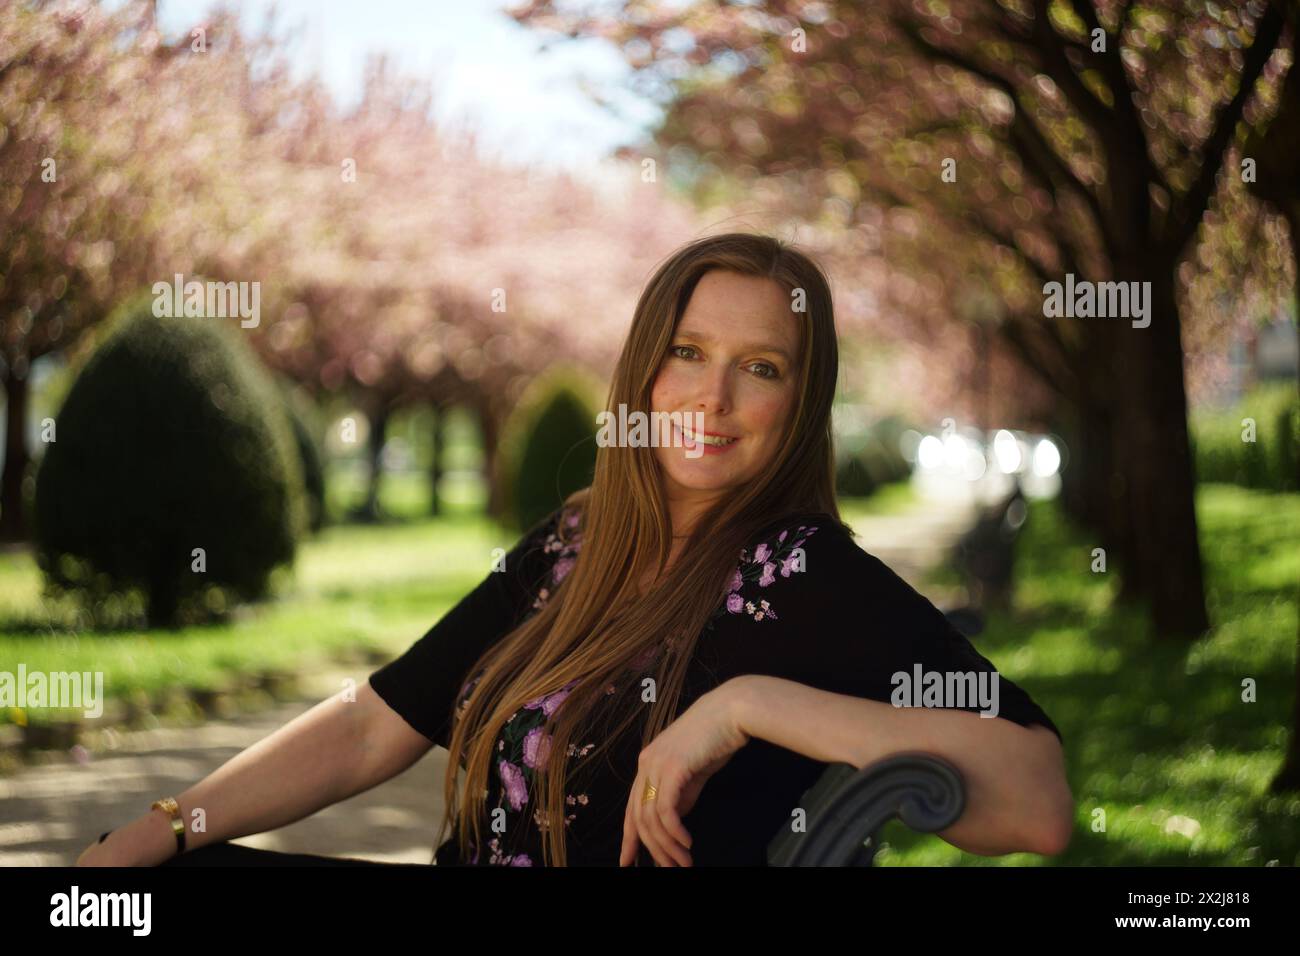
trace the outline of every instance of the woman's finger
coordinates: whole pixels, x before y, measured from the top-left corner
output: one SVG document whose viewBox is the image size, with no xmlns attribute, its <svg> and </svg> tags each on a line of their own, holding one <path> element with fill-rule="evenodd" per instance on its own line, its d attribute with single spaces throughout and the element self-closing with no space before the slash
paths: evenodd
<svg viewBox="0 0 1300 956">
<path fill-rule="evenodd" d="M 681 776 L 668 779 L 654 802 L 657 806 L 659 822 L 669 837 L 689 852 L 692 842 L 692 838 L 683 823 L 676 809 L 681 796 Z"/>
<path fill-rule="evenodd" d="M 620 854 L 620 866 L 631 866 L 635 863 L 639 842 L 634 813 L 636 795 L 637 791 L 634 784 L 634 789 L 627 802 L 625 810 L 623 839 Z"/>
<path fill-rule="evenodd" d="M 653 815 L 652 805 L 657 801 L 658 797 L 648 801 L 644 800 L 645 784 L 647 770 L 643 769 L 638 774 L 636 786 L 633 792 L 633 823 L 641 844 L 645 846 L 658 866 L 670 866 L 675 865 L 670 853 L 665 848 L 663 839 L 653 831 L 651 819 Z"/>
<path fill-rule="evenodd" d="M 643 804 L 643 809 L 638 819 L 639 827 L 644 839 L 652 844 L 659 855 L 666 858 L 660 865 L 671 865 L 690 866 L 689 854 L 679 841 L 668 832 L 661 819 L 661 806 L 671 799 L 671 791 L 660 790 L 654 799 Z"/>
</svg>

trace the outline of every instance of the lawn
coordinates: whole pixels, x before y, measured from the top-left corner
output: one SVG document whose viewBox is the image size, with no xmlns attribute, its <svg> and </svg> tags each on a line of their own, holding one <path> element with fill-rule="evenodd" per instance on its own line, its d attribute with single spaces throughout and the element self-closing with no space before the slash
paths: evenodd
<svg viewBox="0 0 1300 956">
<path fill-rule="evenodd" d="M 1267 785 L 1280 765 L 1292 713 L 1300 569 L 1300 496 L 1255 492 L 1230 486 L 1208 485 L 1200 489 L 1197 502 L 1213 631 L 1193 644 L 1157 644 L 1148 639 L 1141 610 L 1115 605 L 1116 576 L 1090 572 L 1092 541 L 1065 526 L 1055 505 L 1035 502 L 1019 546 L 1014 612 L 993 618 L 974 642 L 979 650 L 1031 694 L 1059 726 L 1064 737 L 1070 783 L 1076 799 L 1076 829 L 1070 850 L 1052 860 L 1024 853 L 992 858 L 967 854 L 934 837 L 915 835 L 897 823 L 887 827 L 878 865 L 1284 865 L 1300 865 L 1300 795 L 1269 795 Z M 1242 702 L 1244 679 L 1255 681 L 1256 702 Z"/>
</svg>

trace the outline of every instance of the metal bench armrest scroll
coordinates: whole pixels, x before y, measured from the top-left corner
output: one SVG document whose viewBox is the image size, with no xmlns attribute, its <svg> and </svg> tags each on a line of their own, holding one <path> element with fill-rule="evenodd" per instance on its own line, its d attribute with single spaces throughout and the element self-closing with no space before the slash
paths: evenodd
<svg viewBox="0 0 1300 956">
<path fill-rule="evenodd" d="M 882 827 L 896 817 L 916 832 L 933 833 L 951 826 L 962 814 L 965 804 L 965 788 L 961 773 L 946 760 L 926 753 L 897 754 L 860 769 L 844 763 L 830 764 L 815 785 L 805 792 L 801 805 L 806 811 L 806 832 L 795 832 L 790 824 L 783 826 L 768 845 L 768 866 L 870 866 L 877 851 L 877 837 Z"/>
</svg>

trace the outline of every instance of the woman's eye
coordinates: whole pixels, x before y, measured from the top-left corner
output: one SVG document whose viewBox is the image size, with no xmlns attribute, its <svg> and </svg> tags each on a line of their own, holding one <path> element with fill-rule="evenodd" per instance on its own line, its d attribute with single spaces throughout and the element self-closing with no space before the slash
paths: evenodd
<svg viewBox="0 0 1300 956">
<path fill-rule="evenodd" d="M 671 356 L 687 360 L 695 358 L 697 350 L 694 346 L 679 345 L 669 346 L 668 352 Z M 750 364 L 748 368 L 765 370 L 758 373 L 758 377 L 765 379 L 775 379 L 780 377 L 779 371 L 769 363 L 763 362 L 755 362 Z"/>
</svg>

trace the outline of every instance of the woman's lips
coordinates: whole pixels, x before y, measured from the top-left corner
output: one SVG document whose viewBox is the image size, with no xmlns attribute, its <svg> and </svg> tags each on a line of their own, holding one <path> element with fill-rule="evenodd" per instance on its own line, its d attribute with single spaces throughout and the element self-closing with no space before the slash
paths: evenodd
<svg viewBox="0 0 1300 956">
<path fill-rule="evenodd" d="M 699 442 L 698 447 L 702 448 L 702 455 L 714 455 L 726 453 L 736 446 L 740 439 L 738 438 L 724 445 L 715 445 L 705 442 Z M 685 448 L 693 450 L 697 447 L 697 443 L 692 439 L 687 437 L 674 422 L 673 427 L 675 434 Z M 701 434 L 708 436 L 713 434 L 706 431 Z M 716 436 L 720 437 L 735 437 L 733 436 Z"/>
</svg>

